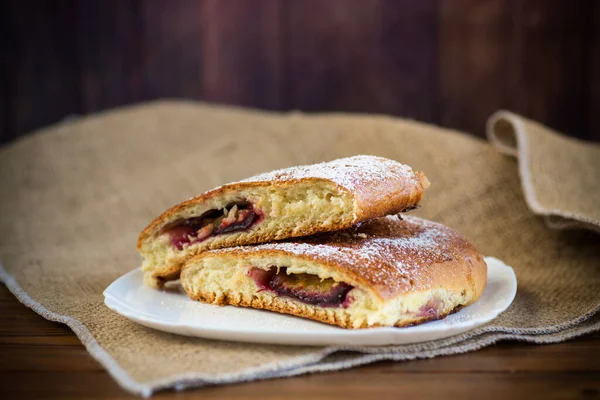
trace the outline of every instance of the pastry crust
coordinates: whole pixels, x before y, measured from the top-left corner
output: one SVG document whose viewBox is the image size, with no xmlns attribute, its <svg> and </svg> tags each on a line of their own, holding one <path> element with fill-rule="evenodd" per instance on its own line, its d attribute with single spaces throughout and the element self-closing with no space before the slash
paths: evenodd
<svg viewBox="0 0 600 400">
<path fill-rule="evenodd" d="M 146 282 L 152 286 L 160 286 L 167 280 L 177 279 L 182 265 L 191 257 L 205 250 L 250 244 L 255 244 L 345 229 L 358 223 L 387 215 L 409 210 L 417 207 L 429 182 L 424 174 L 398 162 L 381 157 L 369 156 L 354 156 L 325 163 L 294 167 L 258 175 L 239 182 L 223 185 L 168 209 L 144 229 L 139 237 L 137 247 L 144 259 L 143 268 L 146 273 Z M 261 213 L 261 221 L 246 230 L 213 236 L 198 243 L 193 243 L 180 250 L 173 249 L 163 230 L 167 226 L 201 215 L 209 210 L 222 209 L 228 204 L 246 200 Z"/>
<path fill-rule="evenodd" d="M 485 287 L 487 279 L 487 267 L 482 255 L 463 237 L 446 226 L 414 217 L 387 216 L 344 231 L 328 233 L 283 242 L 208 251 L 191 259 L 184 267 L 181 276 L 182 285 L 191 298 L 212 304 L 251 307 L 286 313 L 348 328 L 363 328 L 377 326 L 406 326 L 444 317 L 450 313 L 479 299 Z M 310 274 L 350 285 L 354 288 L 347 294 L 349 301 L 336 307 L 322 307 L 265 289 L 252 278 L 249 271 L 255 268 L 266 270 L 273 267 L 286 268 L 286 274 Z"/>
</svg>

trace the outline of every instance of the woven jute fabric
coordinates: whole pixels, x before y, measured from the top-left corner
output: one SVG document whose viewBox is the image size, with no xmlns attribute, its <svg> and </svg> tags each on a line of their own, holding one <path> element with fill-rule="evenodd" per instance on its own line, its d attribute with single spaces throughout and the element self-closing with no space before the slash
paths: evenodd
<svg viewBox="0 0 600 400">
<path fill-rule="evenodd" d="M 547 225 L 559 229 L 575 228 L 590 229 L 600 232 L 600 146 L 594 146 L 582 141 L 561 135 L 535 122 L 506 111 L 499 111 L 488 120 L 487 135 L 491 143 L 502 153 L 518 157 L 522 187 L 527 202 L 532 211 L 545 217 Z"/>
<path fill-rule="evenodd" d="M 600 236 L 591 230 L 558 230 L 547 227 L 545 219 L 557 217 L 560 226 L 598 228 L 600 207 L 598 178 L 600 167 L 599 147 L 570 140 L 511 113 L 498 113 L 490 120 L 489 135 L 500 151 L 486 141 L 430 125 L 391 117 L 337 114 L 271 113 L 169 100 L 128 107 L 48 127 L 0 149 L 0 278 L 21 301 L 46 318 L 69 324 L 91 353 L 126 390 L 145 396 L 158 390 L 277 377 L 344 368 L 385 359 L 403 360 L 466 352 L 506 339 L 549 344 L 600 329 L 600 247 Z M 483 254 L 496 257 L 515 268 L 519 289 L 513 305 L 492 323 L 469 333 L 439 341 L 406 346 L 360 347 L 305 347 L 262 345 L 188 338 L 160 332 L 134 324 L 104 307 L 102 292 L 115 279 L 141 264 L 135 249 L 138 233 L 165 208 L 221 184 L 275 168 L 328 160 L 358 154 L 371 154 L 389 157 L 424 171 L 432 183 L 419 210 L 413 213 L 448 225 L 465 235 Z"/>
</svg>

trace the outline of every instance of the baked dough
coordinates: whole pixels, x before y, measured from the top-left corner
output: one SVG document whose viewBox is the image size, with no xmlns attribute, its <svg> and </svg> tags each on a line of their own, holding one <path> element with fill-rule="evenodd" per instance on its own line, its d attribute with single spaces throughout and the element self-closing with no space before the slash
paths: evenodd
<svg viewBox="0 0 600 400">
<path fill-rule="evenodd" d="M 158 288 L 167 280 L 178 279 L 182 264 L 193 256 L 205 250 L 234 246 L 267 242 L 348 228 L 360 222 L 408 210 L 417 207 L 425 188 L 429 186 L 427 178 L 420 172 L 413 171 L 410 167 L 386 158 L 371 156 L 356 156 L 323 163 L 289 168 L 258 175 L 239 182 L 224 185 L 170 208 L 152 222 L 141 234 L 138 241 L 138 249 L 144 259 L 142 267 L 148 284 Z"/>
<path fill-rule="evenodd" d="M 403 327 L 445 317 L 452 312 L 479 299 L 487 282 L 487 267 L 481 254 L 466 239 L 446 226 L 415 217 L 387 216 L 344 231 L 328 233 L 281 242 L 208 251 L 193 258 L 184 266 L 181 275 L 182 286 L 192 299 L 212 304 L 241 306 L 274 311 L 303 317 L 346 328 L 363 328 L 381 326 Z"/>
</svg>

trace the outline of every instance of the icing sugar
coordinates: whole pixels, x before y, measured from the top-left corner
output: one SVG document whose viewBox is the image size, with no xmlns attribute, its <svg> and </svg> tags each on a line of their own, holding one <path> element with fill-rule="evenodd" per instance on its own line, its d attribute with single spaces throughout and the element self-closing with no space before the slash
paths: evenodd
<svg viewBox="0 0 600 400">
<path fill-rule="evenodd" d="M 413 170 L 408 166 L 386 158 L 367 155 L 354 156 L 316 164 L 299 166 L 276 170 L 258 175 L 245 179 L 239 182 L 255 182 L 276 181 L 283 182 L 300 180 L 310 178 L 319 178 L 329 180 L 351 191 L 355 191 L 368 182 L 379 182 L 397 178 L 410 179 L 416 179 Z"/>
</svg>

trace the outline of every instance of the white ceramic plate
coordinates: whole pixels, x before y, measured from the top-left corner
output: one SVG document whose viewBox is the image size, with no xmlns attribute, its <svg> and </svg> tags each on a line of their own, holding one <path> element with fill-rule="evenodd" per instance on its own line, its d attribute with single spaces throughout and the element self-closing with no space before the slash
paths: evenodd
<svg viewBox="0 0 600 400">
<path fill-rule="evenodd" d="M 105 303 L 109 308 L 131 320 L 152 328 L 177 334 L 222 340 L 295 345 L 367 345 L 408 344 L 440 339 L 464 333 L 492 320 L 508 308 L 516 295 L 517 283 L 513 269 L 496 258 L 485 257 L 488 268 L 488 283 L 479 301 L 444 319 L 406 328 L 379 328 L 348 330 L 309 320 L 273 312 L 228 306 L 223 307 L 205 304 L 191 300 L 186 296 L 178 282 L 162 290 L 151 289 L 143 284 L 143 275 L 140 269 L 129 272 L 111 284 L 104 292 Z"/>
</svg>

